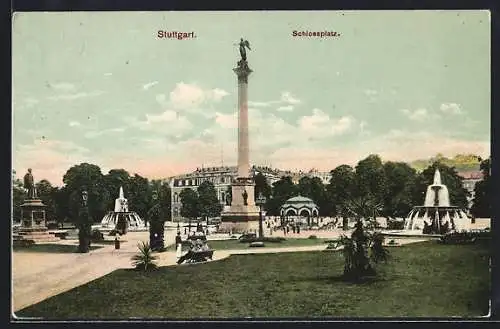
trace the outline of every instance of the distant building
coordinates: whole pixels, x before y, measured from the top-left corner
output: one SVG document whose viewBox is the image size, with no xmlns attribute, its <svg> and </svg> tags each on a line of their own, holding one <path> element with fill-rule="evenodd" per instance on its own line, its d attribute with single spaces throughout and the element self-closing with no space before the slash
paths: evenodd
<svg viewBox="0 0 500 329">
<path fill-rule="evenodd" d="M 467 197 L 468 201 L 468 206 L 469 210 L 472 205 L 475 195 L 475 191 L 474 193 L 476 183 L 482 180 L 483 176 L 482 172 L 478 171 L 471 171 L 467 172 L 459 172 L 458 175 L 463 178 L 462 182 L 462 186 L 469 192 L 469 196 Z"/>
<path fill-rule="evenodd" d="M 316 169 L 311 169 L 308 173 L 304 174 L 307 176 L 312 178 L 315 177 L 316 177 L 321 179 L 322 183 L 326 185 L 329 184 L 331 177 L 331 173 L 329 172 L 321 172 Z"/>
<path fill-rule="evenodd" d="M 215 167 L 198 168 L 194 171 L 190 173 L 174 176 L 169 179 L 169 183 L 171 190 L 171 209 L 172 221 L 178 221 L 183 219 L 180 213 L 182 202 L 181 204 L 180 194 L 184 189 L 188 188 L 196 190 L 204 181 L 210 181 L 214 185 L 217 195 L 218 200 L 223 206 L 227 205 L 228 191 L 232 182 L 237 176 L 237 166 L 221 166 Z M 280 177 L 285 175 L 283 171 L 268 167 L 256 166 L 252 166 L 249 173 L 252 177 L 261 172 L 267 178 L 268 184 L 272 184 L 280 179 Z"/>
</svg>

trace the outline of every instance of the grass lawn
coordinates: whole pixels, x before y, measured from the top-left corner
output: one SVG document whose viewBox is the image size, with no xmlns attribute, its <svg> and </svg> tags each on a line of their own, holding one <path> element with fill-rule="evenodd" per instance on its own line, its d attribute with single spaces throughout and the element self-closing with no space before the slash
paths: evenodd
<svg viewBox="0 0 500 329">
<path fill-rule="evenodd" d="M 144 317 L 149 318 L 236 317 L 304 317 L 327 316 L 379 317 L 402 316 L 418 317 L 475 316 L 487 314 L 490 286 L 490 280 L 488 264 L 489 248 L 485 244 L 465 245 L 442 245 L 432 241 L 391 248 L 392 260 L 384 267 L 381 279 L 375 282 L 359 284 L 346 283 L 339 279 L 343 269 L 343 258 L 341 253 L 332 251 L 271 254 L 237 255 L 220 261 L 184 266 L 163 267 L 154 272 L 146 273 L 130 270 L 117 270 L 101 278 L 21 310 L 15 315 L 63 319 Z"/>
<path fill-rule="evenodd" d="M 18 246 L 13 247 L 13 252 L 39 253 L 77 253 L 78 245 L 73 245 L 55 244 L 47 243 L 45 244 L 35 244 L 28 247 L 24 247 Z M 89 249 L 92 250 L 98 249 L 103 247 L 101 246 L 95 246 L 93 242 Z"/>
<path fill-rule="evenodd" d="M 309 246 L 322 245 L 327 246 L 326 241 L 332 241 L 332 239 L 324 239 L 320 238 L 314 239 L 300 238 L 288 238 L 284 241 L 280 242 L 265 242 L 265 247 L 251 248 L 252 249 L 271 248 L 290 247 Z M 243 243 L 238 240 L 209 240 L 208 244 L 212 249 L 217 250 L 234 250 L 249 249 L 250 243 Z M 166 249 L 170 251 L 175 250 L 175 245 L 169 245 Z"/>
</svg>

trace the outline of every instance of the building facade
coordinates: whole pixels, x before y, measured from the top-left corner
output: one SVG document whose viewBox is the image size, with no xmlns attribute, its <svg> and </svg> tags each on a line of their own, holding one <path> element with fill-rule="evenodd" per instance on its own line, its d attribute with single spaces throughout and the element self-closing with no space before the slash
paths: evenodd
<svg viewBox="0 0 500 329">
<path fill-rule="evenodd" d="M 198 168 L 193 172 L 172 177 L 169 180 L 169 185 L 171 189 L 171 215 L 172 221 L 181 221 L 185 219 L 181 216 L 181 204 L 180 194 L 184 189 L 188 188 L 196 190 L 204 181 L 209 181 L 214 185 L 219 202 L 224 206 L 229 206 L 228 194 L 231 187 L 231 183 L 237 176 L 237 166 L 220 166 L 218 167 L 212 167 Z M 272 185 L 276 181 L 278 181 L 284 172 L 273 168 L 258 166 L 251 166 L 249 175 L 253 177 L 259 173 L 261 173 L 267 178 L 268 184 Z"/>
</svg>

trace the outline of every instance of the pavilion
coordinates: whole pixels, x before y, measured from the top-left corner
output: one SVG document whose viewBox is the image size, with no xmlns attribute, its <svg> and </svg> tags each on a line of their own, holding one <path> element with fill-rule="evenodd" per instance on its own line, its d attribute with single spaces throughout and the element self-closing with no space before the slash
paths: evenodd
<svg viewBox="0 0 500 329">
<path fill-rule="evenodd" d="M 316 218 L 316 224 L 318 224 L 319 208 L 312 199 L 298 195 L 289 199 L 282 205 L 280 209 L 280 214 L 282 219 L 286 224 L 291 219 L 295 221 L 306 217 L 308 226 L 311 226 L 314 222 L 314 218 Z"/>
</svg>

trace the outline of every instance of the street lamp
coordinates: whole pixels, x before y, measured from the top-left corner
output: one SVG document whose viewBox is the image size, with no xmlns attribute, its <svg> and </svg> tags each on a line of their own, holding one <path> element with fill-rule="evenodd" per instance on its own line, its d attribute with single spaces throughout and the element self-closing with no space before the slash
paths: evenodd
<svg viewBox="0 0 500 329">
<path fill-rule="evenodd" d="M 88 196 L 88 192 L 85 190 L 84 189 L 81 193 L 82 195 L 83 207 L 86 207 L 87 206 Z"/>
<path fill-rule="evenodd" d="M 264 237 L 263 228 L 262 208 L 264 205 L 266 201 L 266 197 L 260 192 L 258 197 L 256 201 L 256 203 L 259 207 L 260 211 L 259 212 L 259 238 L 263 238 Z"/>
</svg>

